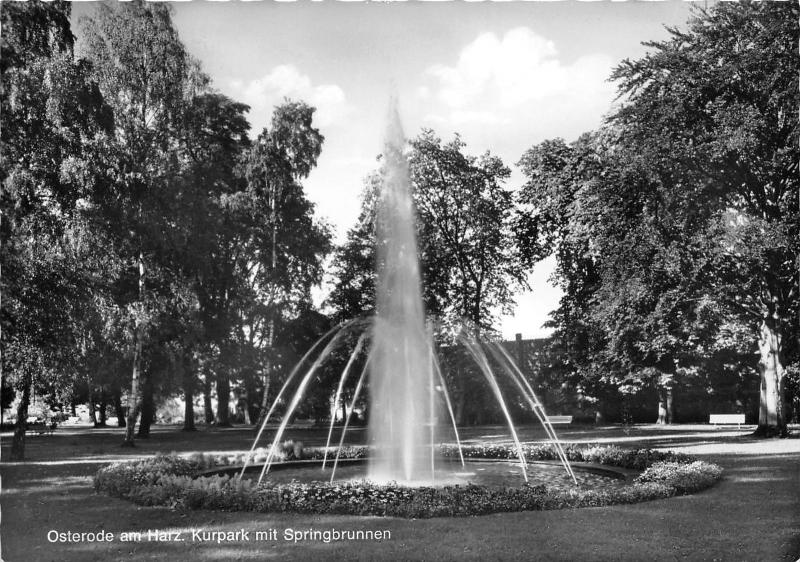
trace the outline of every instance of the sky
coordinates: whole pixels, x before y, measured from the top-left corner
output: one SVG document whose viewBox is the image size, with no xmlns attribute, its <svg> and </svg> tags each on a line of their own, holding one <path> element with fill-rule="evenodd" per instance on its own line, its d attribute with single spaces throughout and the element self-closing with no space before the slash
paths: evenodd
<svg viewBox="0 0 800 562">
<path fill-rule="evenodd" d="M 253 138 L 268 124 L 273 107 L 285 98 L 301 99 L 317 108 L 315 122 L 326 139 L 318 165 L 304 184 L 318 214 L 333 225 L 339 242 L 357 219 L 363 180 L 376 166 L 376 157 L 381 149 L 390 96 L 396 95 L 406 136 L 415 137 L 422 128 L 430 128 L 447 141 L 457 132 L 467 144 L 465 151 L 477 155 L 491 150 L 513 170 L 507 186 L 516 190 L 525 181 L 514 165 L 528 148 L 548 138 L 576 139 L 580 134 L 598 127 L 615 102 L 615 86 L 607 80 L 613 68 L 625 58 L 638 59 L 648 51 L 642 42 L 667 38 L 666 26 L 683 26 L 690 14 L 690 3 L 676 0 L 610 2 L 606 1 L 368 2 L 327 1 L 173 2 L 173 21 L 188 51 L 201 62 L 215 89 L 249 106 Z M 555 261 L 548 259 L 536 266 L 529 279 L 532 290 L 518 295 L 515 315 L 501 318 L 500 331 L 507 340 L 520 332 L 524 338 L 543 337 L 549 332 L 541 326 L 559 301 L 561 292 L 548 282 Z M 93 8 L 90 2 L 73 6 L 74 20 Z"/>
</svg>

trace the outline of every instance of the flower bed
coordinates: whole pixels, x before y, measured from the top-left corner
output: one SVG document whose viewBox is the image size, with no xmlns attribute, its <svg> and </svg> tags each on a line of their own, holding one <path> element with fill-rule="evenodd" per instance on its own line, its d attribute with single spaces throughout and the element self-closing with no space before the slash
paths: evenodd
<svg viewBox="0 0 800 562">
<path fill-rule="evenodd" d="M 613 446 L 583 448 L 571 446 L 565 451 L 572 462 L 586 462 L 644 471 L 627 486 L 605 490 L 584 489 L 558 490 L 539 485 L 498 488 L 469 485 L 409 487 L 395 484 L 379 485 L 363 481 L 328 484 L 321 482 L 277 484 L 268 482 L 258 485 L 251 481 L 223 476 L 195 477 L 201 470 L 242 462 L 242 457 L 235 455 L 218 456 L 198 455 L 187 458 L 163 455 L 140 461 L 113 464 L 100 470 L 95 477 L 94 484 L 97 491 L 129 500 L 141 505 L 211 510 L 396 516 L 414 518 L 478 515 L 501 512 L 605 506 L 640 502 L 696 492 L 711 486 L 722 477 L 718 466 L 677 453 L 646 450 L 628 450 Z M 513 447 L 493 445 L 464 447 L 463 452 L 467 458 L 512 459 L 518 455 Z M 557 459 L 549 446 L 525 446 L 525 456 L 532 461 Z M 364 458 L 364 447 L 350 447 L 345 458 Z M 324 452 L 317 448 L 303 451 L 305 458 L 321 458 Z M 457 455 L 456 449 L 447 447 L 442 452 L 447 456 Z"/>
</svg>

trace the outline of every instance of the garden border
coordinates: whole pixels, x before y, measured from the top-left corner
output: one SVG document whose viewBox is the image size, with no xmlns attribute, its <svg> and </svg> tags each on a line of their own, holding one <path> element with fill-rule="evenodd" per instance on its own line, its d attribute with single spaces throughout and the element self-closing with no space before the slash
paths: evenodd
<svg viewBox="0 0 800 562">
<path fill-rule="evenodd" d="M 570 461 L 643 471 L 624 487 L 606 490 L 582 489 L 560 490 L 541 485 L 495 488 L 472 485 L 406 487 L 395 484 L 379 485 L 366 482 L 261 484 L 228 476 L 201 476 L 204 470 L 234 468 L 239 455 L 194 455 L 188 458 L 172 455 L 159 455 L 145 460 L 114 464 L 99 470 L 94 479 L 95 490 L 142 505 L 209 510 L 391 516 L 411 518 L 481 515 L 492 513 L 604 506 L 634 503 L 694 493 L 710 487 L 721 478 L 722 469 L 716 465 L 695 459 L 684 454 L 643 449 L 630 450 L 617 447 L 570 447 L 566 449 Z M 466 447 L 464 456 L 469 459 L 512 460 L 516 452 L 514 447 L 502 445 Z M 526 445 L 525 456 L 530 461 L 551 461 L 554 454 L 549 446 Z M 351 448 L 351 459 L 363 460 L 365 448 Z M 319 448 L 306 452 L 317 461 L 321 456 Z M 449 456 L 453 451 L 443 447 L 443 453 Z"/>
</svg>

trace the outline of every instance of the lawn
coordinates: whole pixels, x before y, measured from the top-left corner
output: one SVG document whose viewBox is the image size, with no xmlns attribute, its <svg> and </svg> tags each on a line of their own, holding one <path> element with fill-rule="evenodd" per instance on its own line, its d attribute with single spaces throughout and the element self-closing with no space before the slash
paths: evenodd
<svg viewBox="0 0 800 562">
<path fill-rule="evenodd" d="M 1 463 L 2 557 L 6 562 L 52 560 L 264 560 L 454 560 L 723 560 L 796 561 L 800 553 L 800 439 L 753 440 L 743 431 L 698 426 L 567 428 L 559 432 L 564 441 L 616 443 L 626 447 L 673 448 L 719 464 L 726 470 L 723 482 L 700 494 L 633 505 L 543 512 L 528 512 L 453 519 L 404 520 L 388 518 L 180 511 L 163 508 L 145 508 L 93 493 L 91 478 L 98 468 L 109 461 L 162 452 L 242 450 L 248 448 L 253 435 L 252 429 L 213 429 L 185 435 L 175 427 L 159 427 L 134 450 L 120 448 L 121 436 L 119 429 L 61 428 L 53 434 L 29 437 L 26 463 Z M 359 532 L 369 538 L 326 542 L 323 537 L 286 541 L 286 533 L 335 530 Z M 82 533 L 113 533 L 113 540 L 106 542 L 49 542 L 50 531 Z M 465 428 L 463 438 L 469 442 L 507 440 L 502 427 Z M 324 430 L 294 429 L 286 436 L 314 446 L 324 441 Z M 543 440 L 543 432 L 531 426 L 520 433 L 525 441 Z M 219 533 L 210 541 L 193 540 L 192 530 Z M 138 533 L 142 539 L 124 543 L 122 533 Z M 2 457 L 7 458 L 8 435 L 3 438 Z M 161 541 L 177 537 L 184 541 Z"/>
</svg>

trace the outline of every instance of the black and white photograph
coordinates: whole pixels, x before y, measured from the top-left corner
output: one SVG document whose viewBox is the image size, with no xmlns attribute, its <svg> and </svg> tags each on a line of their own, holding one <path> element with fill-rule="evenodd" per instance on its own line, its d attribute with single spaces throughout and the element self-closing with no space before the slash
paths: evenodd
<svg viewBox="0 0 800 562">
<path fill-rule="evenodd" d="M 301 560 L 305 561 L 800 561 L 800 2 L 793 0 L 466 1 L 384 0 L 125 1 L 1 0 L 0 10 L 0 560 L 12 562 Z"/>
</svg>

